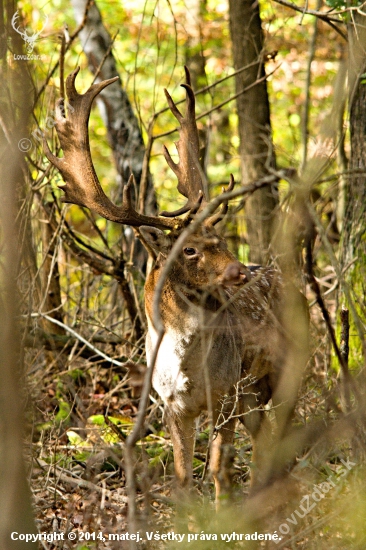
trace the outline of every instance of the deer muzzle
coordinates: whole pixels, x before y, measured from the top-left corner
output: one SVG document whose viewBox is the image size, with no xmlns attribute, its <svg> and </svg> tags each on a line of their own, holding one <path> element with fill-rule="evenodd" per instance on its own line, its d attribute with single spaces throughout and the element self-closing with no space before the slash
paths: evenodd
<svg viewBox="0 0 366 550">
<path fill-rule="evenodd" d="M 225 269 L 222 278 L 222 285 L 226 286 L 230 286 L 246 284 L 251 280 L 251 274 L 249 269 L 245 265 L 238 261 L 236 261 L 229 264 Z"/>
</svg>

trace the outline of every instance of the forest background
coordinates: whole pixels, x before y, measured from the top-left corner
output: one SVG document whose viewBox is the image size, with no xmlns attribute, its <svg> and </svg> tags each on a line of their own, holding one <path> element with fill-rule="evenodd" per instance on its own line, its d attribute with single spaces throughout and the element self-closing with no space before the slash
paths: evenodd
<svg viewBox="0 0 366 550">
<path fill-rule="evenodd" d="M 2 548 L 25 548 L 25 542 L 9 540 L 9 532 L 83 532 L 170 531 L 177 521 L 174 497 L 171 442 L 162 417 L 162 404 L 153 391 L 145 415 L 145 429 L 133 446 L 135 487 L 126 488 L 125 448 L 136 422 L 145 373 L 143 287 L 148 260 L 130 228 L 115 225 L 75 206 L 61 206 L 60 176 L 44 156 L 42 141 L 45 135 L 53 152 L 59 148 L 55 132 L 55 101 L 64 94 L 64 78 L 80 64 L 77 89 L 85 91 L 94 78 L 120 77 L 120 81 L 107 89 L 92 111 L 89 133 L 94 164 L 105 191 L 117 203 L 131 170 L 136 178 L 135 199 L 140 209 L 148 213 L 180 207 L 175 178 L 163 159 L 162 148 L 177 139 L 173 117 L 167 109 L 163 89 L 167 87 L 175 100 L 182 99 L 183 64 L 190 68 L 195 89 L 200 137 L 204 146 L 203 165 L 211 196 L 217 195 L 233 173 L 239 187 L 268 178 L 268 185 L 232 201 L 228 220 L 221 229 L 236 256 L 243 262 L 276 263 L 308 297 L 311 316 L 311 356 L 298 391 L 293 433 L 284 444 L 295 464 L 289 474 L 255 497 L 248 498 L 251 449 L 249 437 L 243 430 L 236 433 L 237 456 L 231 466 L 235 484 L 231 500 L 215 518 L 211 481 L 206 469 L 210 425 L 201 417 L 195 452 L 195 497 L 184 514 L 189 533 L 275 532 L 283 538 L 279 543 L 263 543 L 264 548 L 366 548 L 364 372 L 365 362 L 365 145 L 366 117 L 364 12 L 362 3 L 333 0 L 302 3 L 198 0 L 96 2 L 55 0 L 0 3 L 1 62 L 0 124 L 1 200 L 0 403 L 0 535 Z M 63 545 L 78 548 L 121 548 L 121 543 L 97 540 Z M 309 513 L 304 512 L 304 502 L 317 486 L 324 494 Z M 212 548 L 212 541 L 199 540 L 197 547 Z M 39 32 L 34 43 L 25 38 Z M 39 548 L 54 548 L 43 540 Z M 136 546 L 150 547 L 148 540 Z"/>
</svg>

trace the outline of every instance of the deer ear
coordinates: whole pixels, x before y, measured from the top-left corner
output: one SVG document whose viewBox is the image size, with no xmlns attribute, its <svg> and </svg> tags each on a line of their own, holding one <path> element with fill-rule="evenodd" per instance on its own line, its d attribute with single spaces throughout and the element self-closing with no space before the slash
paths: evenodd
<svg viewBox="0 0 366 550">
<path fill-rule="evenodd" d="M 154 227 L 146 226 L 142 226 L 139 228 L 143 238 L 146 242 L 155 252 L 164 254 L 165 256 L 170 250 L 171 246 L 171 242 L 168 235 L 167 235 L 161 230 Z"/>
</svg>

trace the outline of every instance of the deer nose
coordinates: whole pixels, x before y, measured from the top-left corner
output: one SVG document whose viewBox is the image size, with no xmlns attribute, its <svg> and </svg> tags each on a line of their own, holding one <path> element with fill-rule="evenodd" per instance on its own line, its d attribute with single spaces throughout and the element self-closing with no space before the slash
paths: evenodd
<svg viewBox="0 0 366 550">
<path fill-rule="evenodd" d="M 249 269 L 245 265 L 238 261 L 237 262 L 233 262 L 228 265 L 225 269 L 222 278 L 222 284 L 225 286 L 229 286 L 241 284 L 245 284 L 249 282 L 251 278 L 251 274 Z"/>
</svg>

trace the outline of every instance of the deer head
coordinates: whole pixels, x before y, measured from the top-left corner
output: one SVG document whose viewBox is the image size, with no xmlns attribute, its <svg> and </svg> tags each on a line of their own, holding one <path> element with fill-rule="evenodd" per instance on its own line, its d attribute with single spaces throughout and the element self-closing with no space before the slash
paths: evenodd
<svg viewBox="0 0 366 550">
<path fill-rule="evenodd" d="M 63 202 L 72 203 L 89 208 L 106 219 L 139 228 L 145 245 L 154 252 L 158 259 L 155 270 L 157 276 L 175 241 L 182 231 L 191 221 L 196 213 L 208 203 L 204 189 L 200 157 L 199 137 L 195 117 L 195 97 L 192 89 L 189 71 L 185 67 L 186 81 L 182 86 L 186 92 L 186 112 L 183 117 L 166 89 L 165 93 L 171 111 L 179 123 L 179 139 L 176 145 L 179 157 L 178 163 L 174 162 L 166 147 L 164 147 L 164 155 L 168 164 L 178 178 L 178 190 L 187 200 L 183 207 L 173 212 L 163 212 L 158 216 L 147 216 L 136 211 L 132 204 L 130 191 L 133 180 L 132 174 L 123 190 L 122 205 L 118 206 L 112 203 L 103 191 L 94 168 L 90 151 L 88 132 L 88 122 L 94 98 L 107 86 L 116 81 L 118 77 L 92 85 L 84 94 L 79 94 L 74 86 L 79 67 L 67 77 L 66 86 L 68 105 L 68 117 L 65 116 L 64 98 L 59 99 L 56 106 L 56 129 L 64 154 L 62 158 L 54 156 L 45 141 L 45 152 L 47 157 L 61 172 L 64 182 L 59 185 L 64 192 Z M 172 272 L 174 284 L 182 283 L 189 289 L 203 290 L 217 285 L 228 286 L 249 282 L 251 272 L 229 252 L 226 241 L 217 235 L 214 225 L 224 218 L 228 207 L 227 202 L 223 202 L 218 212 L 209 217 L 185 244 Z M 232 176 L 227 190 L 233 190 L 234 180 Z M 170 229 L 169 235 L 163 232 Z"/>
<path fill-rule="evenodd" d="M 214 289 L 218 286 L 228 287 L 248 282 L 251 277 L 250 270 L 240 263 L 228 249 L 226 241 L 218 235 L 212 226 L 203 225 L 199 230 L 188 237 L 173 269 L 174 282 L 180 284 L 184 289 L 196 291 Z M 151 227 L 142 226 L 140 229 L 144 239 L 157 254 L 156 271 L 164 264 L 175 242 L 178 233 L 174 229 L 169 235 L 158 229 Z"/>
<path fill-rule="evenodd" d="M 46 26 L 48 21 L 48 17 L 47 17 L 41 30 L 32 34 L 33 35 L 28 35 L 26 30 L 21 30 L 18 25 L 19 15 L 16 11 L 14 15 L 13 15 L 11 23 L 13 28 L 17 33 L 21 35 L 26 44 L 27 53 L 32 53 L 34 48 L 35 43 L 38 38 L 43 31 Z"/>
</svg>

